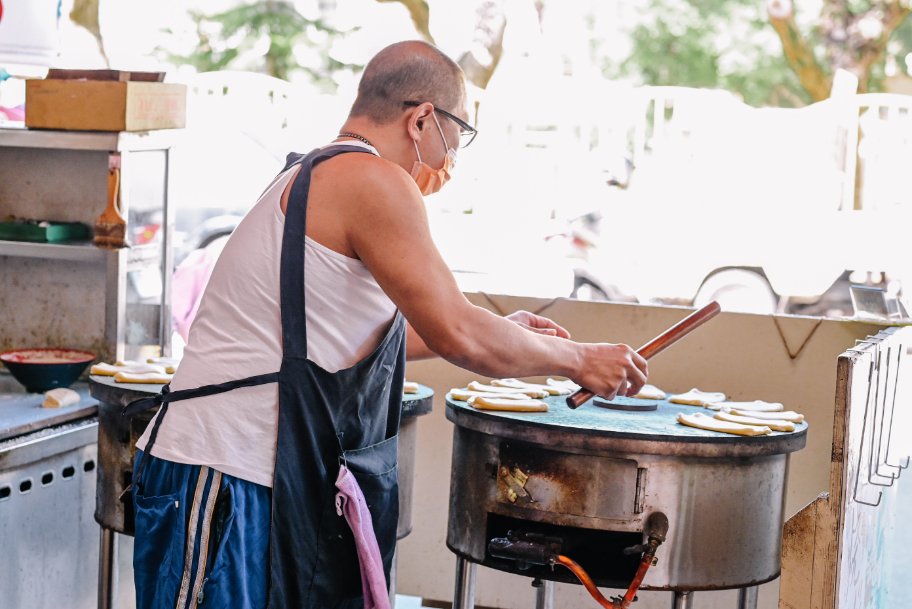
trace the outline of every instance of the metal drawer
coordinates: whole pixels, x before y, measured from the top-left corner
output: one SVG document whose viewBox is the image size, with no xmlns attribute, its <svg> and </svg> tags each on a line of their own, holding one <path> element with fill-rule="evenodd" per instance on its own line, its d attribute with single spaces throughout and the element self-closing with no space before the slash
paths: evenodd
<svg viewBox="0 0 912 609">
<path fill-rule="evenodd" d="M 2 606 L 14 609 L 50 609 L 54 607 L 73 609 L 92 609 L 96 606 L 99 528 L 93 517 L 95 499 L 97 456 L 97 421 L 90 419 L 47 429 L 0 443 L 0 588 L 3 592 Z"/>
</svg>

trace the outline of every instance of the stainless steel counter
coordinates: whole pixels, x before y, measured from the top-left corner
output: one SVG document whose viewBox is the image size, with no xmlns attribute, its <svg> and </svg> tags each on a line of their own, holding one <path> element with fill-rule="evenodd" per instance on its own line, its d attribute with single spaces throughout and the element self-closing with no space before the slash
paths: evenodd
<svg viewBox="0 0 912 609">
<path fill-rule="evenodd" d="M 73 387 L 83 398 L 79 404 L 61 409 L 47 409 L 40 407 L 44 395 L 26 393 L 23 387 L 7 374 L 0 374 L 0 535 L 3 567 L 0 571 L 1 606 L 15 608 L 66 606 L 70 609 L 89 609 L 95 607 L 96 599 L 98 552 L 98 528 L 93 518 L 92 509 L 96 486 L 97 452 L 97 402 L 89 397 L 85 382 Z"/>
</svg>

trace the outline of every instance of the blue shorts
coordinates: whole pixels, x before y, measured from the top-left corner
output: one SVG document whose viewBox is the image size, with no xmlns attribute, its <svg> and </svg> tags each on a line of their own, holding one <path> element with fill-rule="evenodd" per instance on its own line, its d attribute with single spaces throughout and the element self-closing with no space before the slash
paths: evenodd
<svg viewBox="0 0 912 609">
<path fill-rule="evenodd" d="M 271 488 L 226 475 L 208 467 L 174 463 L 149 455 L 140 482 L 133 490 L 135 517 L 134 571 L 137 609 L 265 609 L 267 601 L 271 499 Z M 134 465 L 134 477 L 143 452 L 138 451 Z"/>
</svg>

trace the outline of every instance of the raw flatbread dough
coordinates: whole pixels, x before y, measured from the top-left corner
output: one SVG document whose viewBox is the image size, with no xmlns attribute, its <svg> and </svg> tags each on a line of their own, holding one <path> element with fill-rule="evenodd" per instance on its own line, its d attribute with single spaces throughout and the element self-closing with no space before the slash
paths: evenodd
<svg viewBox="0 0 912 609">
<path fill-rule="evenodd" d="M 666 393 L 654 385 L 645 384 L 637 394 L 629 397 L 640 399 L 662 400 L 666 398 Z"/>
<path fill-rule="evenodd" d="M 419 388 L 419 384 L 417 382 L 413 382 L 405 381 L 403 387 L 403 392 L 406 394 L 414 394 L 418 393 Z"/>
<path fill-rule="evenodd" d="M 476 396 L 469 399 L 469 404 L 475 408 L 481 410 L 524 412 L 548 412 L 548 406 L 545 402 L 533 399 L 517 400 Z"/>
<path fill-rule="evenodd" d="M 56 388 L 45 392 L 45 398 L 41 406 L 48 408 L 59 408 L 74 405 L 79 403 L 81 398 L 77 392 L 66 388 Z"/>
<path fill-rule="evenodd" d="M 148 384 L 165 384 L 170 383 L 172 379 L 172 375 L 164 373 L 148 372 L 150 373 L 137 373 L 120 371 L 113 376 L 115 381 L 121 383 Z"/>
<path fill-rule="evenodd" d="M 157 358 L 147 358 L 146 363 L 160 366 L 164 368 L 166 373 L 171 374 L 175 373 L 180 362 L 180 358 L 173 358 L 159 357 Z"/>
<path fill-rule="evenodd" d="M 706 405 L 706 407 L 712 410 L 737 409 L 737 410 L 755 412 L 779 412 L 784 410 L 782 403 L 771 403 L 758 400 L 745 402 L 716 401 Z"/>
<path fill-rule="evenodd" d="M 448 397 L 456 400 L 467 401 L 471 398 L 476 397 L 486 397 L 502 399 L 526 400 L 530 397 L 521 393 L 510 393 L 488 392 L 473 391 L 471 390 L 454 388 L 448 393 Z"/>
<path fill-rule="evenodd" d="M 791 422 L 785 420 L 767 419 L 756 418 L 751 416 L 745 416 L 733 414 L 729 412 L 723 411 L 715 414 L 714 419 L 747 425 L 766 426 L 774 431 L 785 432 L 793 432 L 796 426 Z"/>
<path fill-rule="evenodd" d="M 722 411 L 737 415 L 753 417 L 759 419 L 767 419 L 788 421 L 794 423 L 802 423 L 805 419 L 804 415 L 793 411 L 762 412 L 745 410 L 733 408 L 723 408 Z"/>
<path fill-rule="evenodd" d="M 520 393 L 524 394 L 530 398 L 544 398 L 550 395 L 547 391 L 534 388 L 524 388 L 520 389 L 505 387 L 499 387 L 491 385 L 487 385 L 473 381 L 469 383 L 468 388 L 470 390 L 488 393 Z"/>
<path fill-rule="evenodd" d="M 771 429 L 766 426 L 759 426 L 747 425 L 718 420 L 699 412 L 691 414 L 678 413 L 677 418 L 678 423 L 688 426 L 701 429 L 737 435 L 748 436 L 752 436 L 767 435 L 771 433 Z"/>
<path fill-rule="evenodd" d="M 527 382 L 513 378 L 507 378 L 505 379 L 496 379 L 491 381 L 492 386 L 509 388 L 518 390 L 531 389 L 541 390 L 546 392 L 550 395 L 565 395 L 571 393 L 571 389 L 560 386 L 545 385 Z"/>
<path fill-rule="evenodd" d="M 582 388 L 577 384 L 571 380 L 567 379 L 559 379 L 549 378 L 545 381 L 547 385 L 550 386 L 566 389 L 572 393 Z"/>
<path fill-rule="evenodd" d="M 134 363 L 122 363 L 122 365 L 112 365 L 105 363 L 99 363 L 91 367 L 90 374 L 100 376 L 114 376 L 118 373 L 123 372 L 137 374 L 145 374 L 149 373 L 162 374 L 167 373 L 164 367 L 150 364 Z"/>
<path fill-rule="evenodd" d="M 693 388 L 686 393 L 673 395 L 669 398 L 669 402 L 680 404 L 696 406 L 705 406 L 711 403 L 725 401 L 726 395 L 720 392 L 704 392 L 696 388 Z"/>
</svg>

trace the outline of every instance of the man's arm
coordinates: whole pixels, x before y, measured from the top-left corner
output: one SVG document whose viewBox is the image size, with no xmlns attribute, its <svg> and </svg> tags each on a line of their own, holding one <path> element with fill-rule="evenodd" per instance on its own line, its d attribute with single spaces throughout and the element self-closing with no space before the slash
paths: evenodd
<svg viewBox="0 0 912 609">
<path fill-rule="evenodd" d="M 406 332 L 406 356 L 409 361 L 428 359 L 438 355 L 429 348 L 414 329 L 408 322 Z"/>
<path fill-rule="evenodd" d="M 568 339 L 571 335 L 562 327 L 547 318 L 525 311 L 518 311 L 504 317 L 526 329 L 526 330 L 551 336 L 560 336 Z M 438 356 L 424 342 L 409 322 L 407 328 L 407 357 L 408 361 L 427 359 Z"/>
<path fill-rule="evenodd" d="M 344 203 L 347 215 L 346 230 L 348 242 L 382 287 L 403 313 L 417 335 L 431 351 L 462 367 L 489 377 L 548 375 L 566 376 L 601 395 L 611 396 L 641 387 L 646 381 L 646 362 L 626 345 L 576 343 L 561 336 L 531 332 L 517 324 L 470 303 L 462 294 L 432 241 L 421 195 L 409 175 L 391 163 L 365 163 Z M 467 247 L 484 247 L 484 243 L 473 243 L 467 234 Z"/>
</svg>

